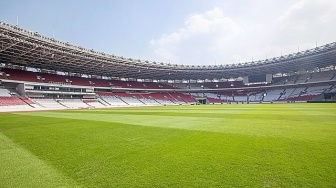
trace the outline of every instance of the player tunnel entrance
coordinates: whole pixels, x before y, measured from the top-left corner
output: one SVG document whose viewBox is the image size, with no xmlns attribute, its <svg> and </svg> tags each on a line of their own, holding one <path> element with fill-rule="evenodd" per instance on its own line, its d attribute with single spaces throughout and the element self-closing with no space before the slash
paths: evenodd
<svg viewBox="0 0 336 188">
<path fill-rule="evenodd" d="M 207 99 L 205 98 L 195 98 L 198 104 L 207 104 Z"/>
</svg>

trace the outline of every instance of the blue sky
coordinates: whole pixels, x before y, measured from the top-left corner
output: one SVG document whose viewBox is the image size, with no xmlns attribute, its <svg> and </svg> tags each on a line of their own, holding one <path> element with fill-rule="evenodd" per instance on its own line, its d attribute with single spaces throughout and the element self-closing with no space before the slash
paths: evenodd
<svg viewBox="0 0 336 188">
<path fill-rule="evenodd" d="M 99 51 L 131 58 L 179 64 L 222 64 L 244 62 L 278 56 L 282 53 L 285 54 L 297 52 L 298 47 L 302 50 L 315 47 L 316 40 L 321 45 L 335 41 L 336 26 L 336 1 L 330 0 L 244 0 L 240 1 L 228 0 L 140 0 L 98 0 L 94 1 L 76 0 L 30 0 L 1 0 L 0 5 L 0 20 L 16 25 L 16 18 L 19 17 L 19 26 L 26 29 L 39 32 L 43 35 L 52 37 L 54 31 L 56 39 Z"/>
</svg>

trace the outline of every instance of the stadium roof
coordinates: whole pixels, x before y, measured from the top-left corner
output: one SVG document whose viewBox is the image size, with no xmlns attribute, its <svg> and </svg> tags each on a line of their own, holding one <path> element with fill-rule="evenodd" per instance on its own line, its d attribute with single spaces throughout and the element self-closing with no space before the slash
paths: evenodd
<svg viewBox="0 0 336 188">
<path fill-rule="evenodd" d="M 186 65 L 170 64 L 159 62 L 152 62 L 112 55 L 72 45 L 68 43 L 58 41 L 52 38 L 45 37 L 36 32 L 28 31 L 17 26 L 13 26 L 6 23 L 0 22 L 0 63 L 12 64 L 44 69 L 95 75 L 99 75 L 111 77 L 146 79 L 169 80 L 187 80 L 224 79 L 235 78 L 250 75 L 267 74 L 284 73 L 302 70 L 311 70 L 318 67 L 336 66 L 336 42 L 332 43 L 312 49 L 296 53 L 264 60 L 236 64 L 218 65 Z"/>
</svg>

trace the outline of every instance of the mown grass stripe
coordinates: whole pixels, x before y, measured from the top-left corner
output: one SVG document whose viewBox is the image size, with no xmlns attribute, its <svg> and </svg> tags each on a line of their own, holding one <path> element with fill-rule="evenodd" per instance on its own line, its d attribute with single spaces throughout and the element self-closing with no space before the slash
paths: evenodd
<svg viewBox="0 0 336 188">
<path fill-rule="evenodd" d="M 336 133 L 336 131 L 333 125 L 332 117 L 326 116 L 322 116 L 316 117 L 315 121 L 306 121 L 307 117 L 294 111 L 287 115 L 276 115 L 268 114 L 265 116 L 257 113 L 251 114 L 246 113 L 243 111 L 239 114 L 224 114 L 220 117 L 216 116 L 216 118 L 205 116 L 192 117 L 190 116 L 168 116 L 159 116 L 148 113 L 150 115 L 118 114 L 113 113 L 109 114 L 91 111 L 91 113 L 83 113 L 79 111 L 74 111 L 72 112 L 59 112 L 55 113 L 51 112 L 25 113 L 20 113 L 20 115 L 27 116 L 35 116 L 53 118 L 61 118 L 92 121 L 109 122 L 119 123 L 142 126 L 167 128 L 174 129 L 181 129 L 193 131 L 204 131 L 231 134 L 240 134 L 250 136 L 277 137 L 304 140 L 319 140 L 334 139 L 331 133 Z M 326 123 L 316 126 L 316 122 L 319 118 L 321 122 L 327 121 Z"/>
<path fill-rule="evenodd" d="M 13 142 L 7 137 L 4 134 L 0 133 L 0 183 L 0 187 L 6 187 L 10 188 L 17 187 L 82 187 L 75 183 L 75 181 L 65 176 L 51 166 L 47 164 L 43 161 L 27 150 L 18 145 Z"/>
</svg>

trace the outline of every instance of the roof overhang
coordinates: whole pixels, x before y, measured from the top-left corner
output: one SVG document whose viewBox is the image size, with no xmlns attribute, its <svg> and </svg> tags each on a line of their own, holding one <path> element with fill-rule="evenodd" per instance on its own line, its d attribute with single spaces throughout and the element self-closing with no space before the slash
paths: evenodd
<svg viewBox="0 0 336 188">
<path fill-rule="evenodd" d="M 153 62 L 121 57 L 91 50 L 78 46 L 76 46 L 50 38 L 42 36 L 38 33 L 25 30 L 15 26 L 0 22 L 0 63 L 12 64 L 44 69 L 93 75 L 98 75 L 111 77 L 144 79 L 169 80 L 205 80 L 236 78 L 250 75 L 263 74 L 269 74 L 293 72 L 301 70 L 313 70 L 313 69 L 336 65 L 336 42 L 332 43 L 312 49 L 288 55 L 260 61 L 249 62 L 237 64 L 219 65 L 204 65 L 200 66 L 192 65 L 182 65 Z"/>
</svg>

